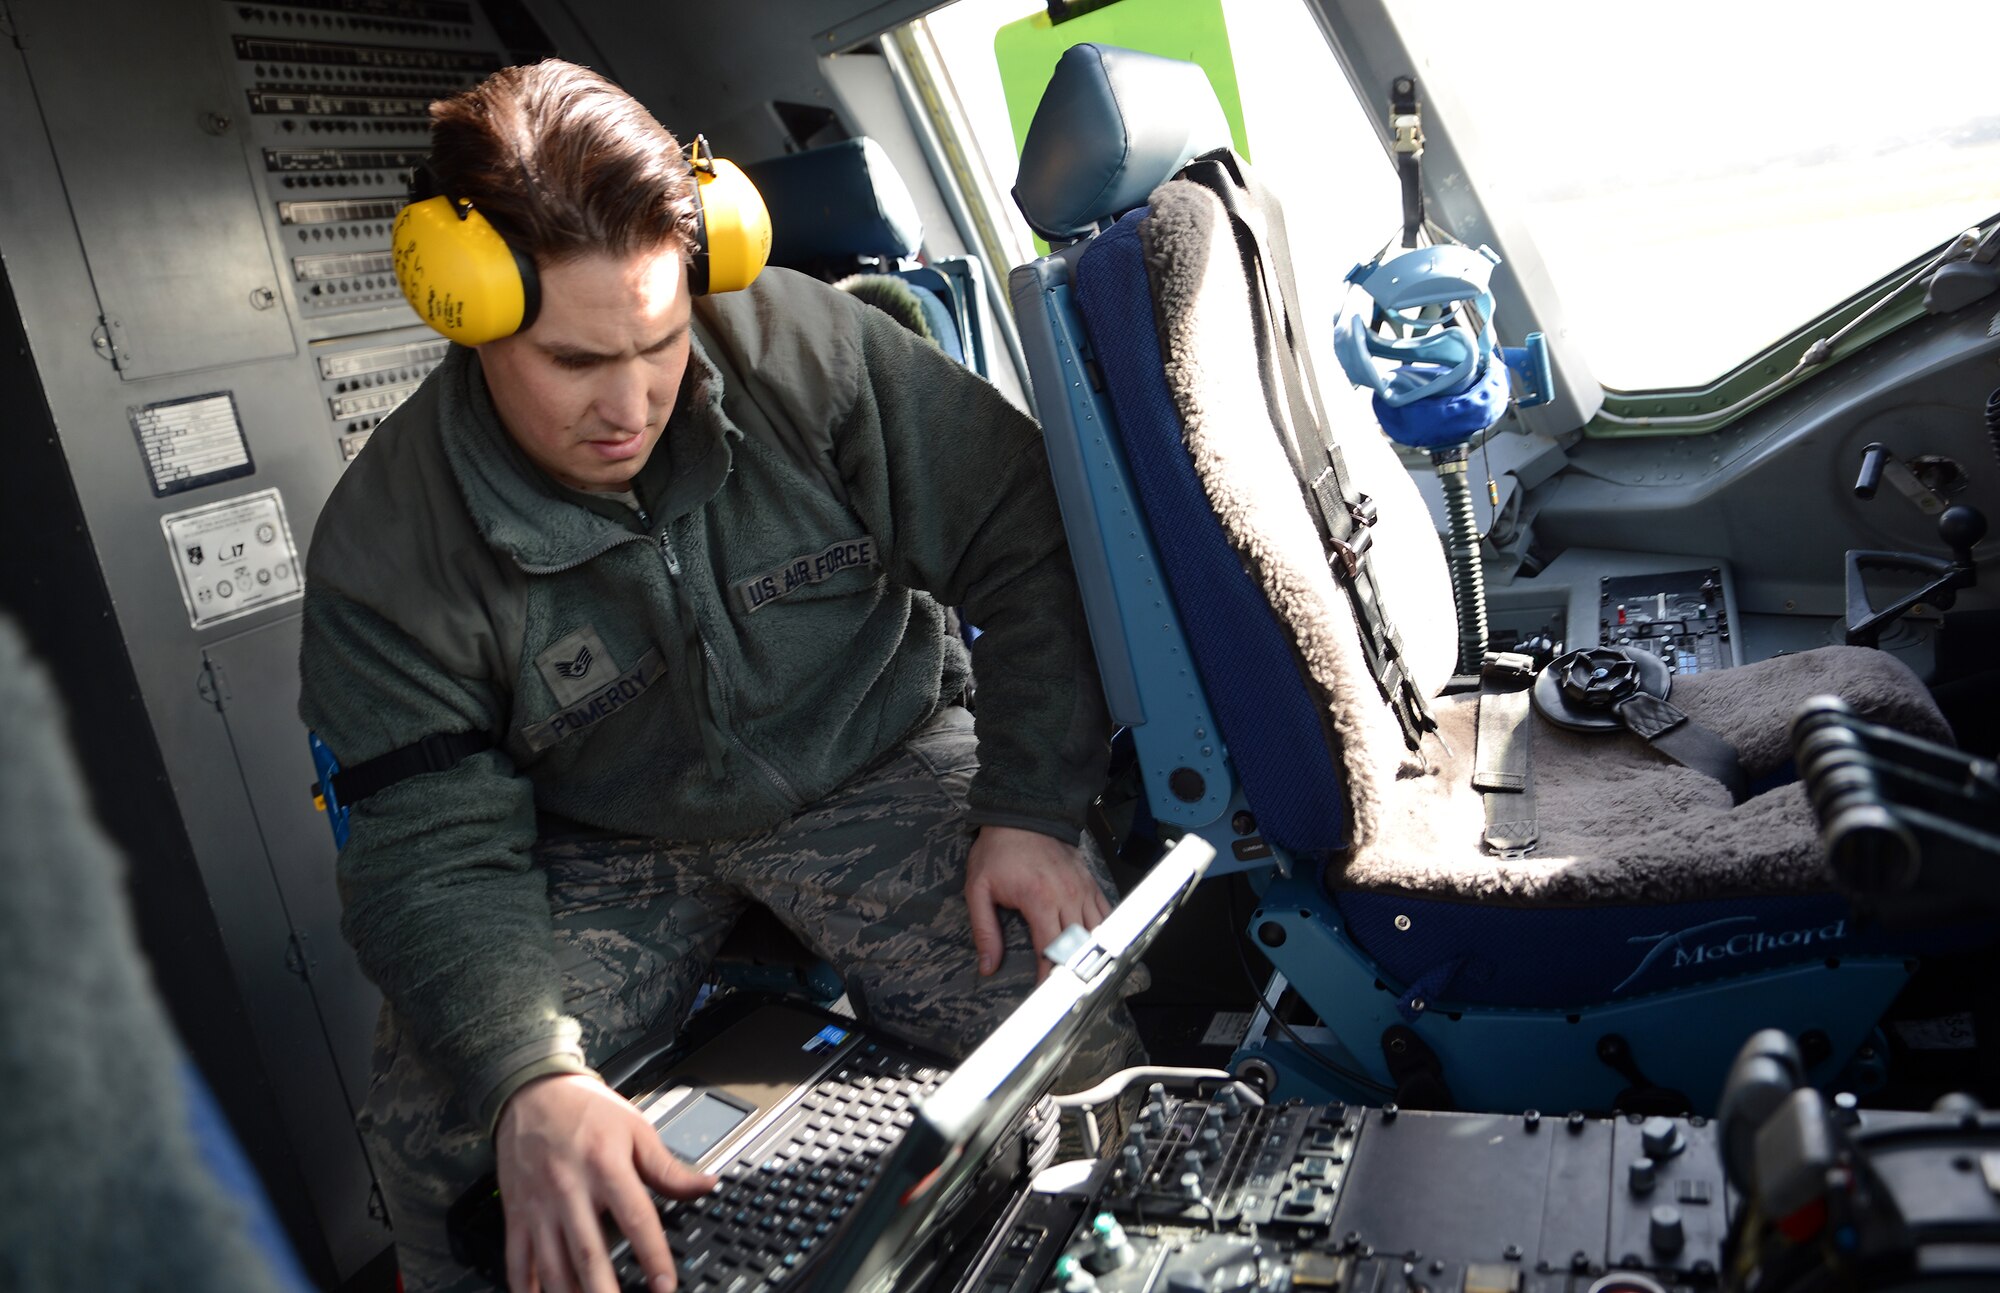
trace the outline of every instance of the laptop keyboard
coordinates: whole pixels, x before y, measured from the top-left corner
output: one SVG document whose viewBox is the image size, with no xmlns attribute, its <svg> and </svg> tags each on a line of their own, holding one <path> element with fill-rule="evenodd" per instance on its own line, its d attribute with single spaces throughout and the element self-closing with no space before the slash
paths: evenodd
<svg viewBox="0 0 2000 1293">
<path fill-rule="evenodd" d="M 721 1179 L 715 1191 L 694 1200 L 661 1202 L 662 1219 L 684 1291 L 691 1293 L 746 1293 L 781 1286 L 828 1241 L 874 1179 L 885 1155 L 914 1121 L 916 1103 L 936 1090 L 948 1072 L 868 1043 L 842 1060 L 749 1145 L 712 1169 Z M 615 1264 L 623 1288 L 642 1289 L 642 1275 L 628 1248 Z"/>
</svg>

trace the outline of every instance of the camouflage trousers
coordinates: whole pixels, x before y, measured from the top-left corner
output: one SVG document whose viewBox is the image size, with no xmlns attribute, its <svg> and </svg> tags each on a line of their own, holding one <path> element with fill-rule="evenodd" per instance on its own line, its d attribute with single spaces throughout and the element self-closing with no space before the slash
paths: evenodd
<svg viewBox="0 0 2000 1293">
<path fill-rule="evenodd" d="M 931 720 L 890 756 L 779 826 L 756 835 L 702 843 L 598 839 L 543 842 L 537 860 L 545 866 L 567 1013 L 579 1019 L 589 1062 L 598 1064 L 655 1028 L 685 1019 L 716 951 L 747 903 L 763 904 L 812 951 L 832 963 L 878 1025 L 955 1057 L 967 1053 L 1034 987 L 1037 966 L 1024 920 L 1003 911 L 1007 953 L 995 976 L 979 977 L 962 889 L 971 835 L 964 821 L 967 793 L 976 762 L 971 717 L 952 707 Z M 495 1163 L 490 1138 L 385 1007 L 378 1029 L 371 1087 L 357 1121 L 387 1201 L 407 1293 L 488 1288 L 451 1258 L 444 1219 L 451 1204 Z M 1143 1058 L 1129 1015 L 1121 1005 L 1083 1040 L 1055 1089 L 1076 1090 Z M 1096 849 L 1085 839 L 1084 854 L 1106 894 L 1114 893 Z"/>
</svg>

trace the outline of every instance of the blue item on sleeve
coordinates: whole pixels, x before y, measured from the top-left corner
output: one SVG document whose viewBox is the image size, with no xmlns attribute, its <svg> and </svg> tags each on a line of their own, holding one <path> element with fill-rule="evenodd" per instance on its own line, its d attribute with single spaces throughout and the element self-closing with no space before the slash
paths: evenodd
<svg viewBox="0 0 2000 1293">
<path fill-rule="evenodd" d="M 308 731 L 309 747 L 316 774 L 316 795 L 327 816 L 337 849 L 345 847 L 348 835 L 348 807 L 338 800 L 334 787 L 335 778 L 341 770 L 338 760 L 316 733 Z"/>
</svg>

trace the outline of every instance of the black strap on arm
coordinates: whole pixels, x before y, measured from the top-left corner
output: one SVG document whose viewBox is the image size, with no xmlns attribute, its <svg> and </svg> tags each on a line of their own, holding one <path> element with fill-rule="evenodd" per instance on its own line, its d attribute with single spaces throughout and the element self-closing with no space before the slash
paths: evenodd
<svg viewBox="0 0 2000 1293">
<path fill-rule="evenodd" d="M 431 734 L 412 744 L 392 751 L 335 774 L 328 782 L 336 803 L 344 807 L 352 807 L 368 797 L 413 776 L 452 768 L 466 758 L 494 747 L 492 737 L 478 732 Z"/>
<path fill-rule="evenodd" d="M 1339 447 L 1330 433 L 1299 314 L 1282 211 L 1239 157 L 1224 148 L 1189 163 L 1180 176 L 1216 193 L 1233 219 L 1259 333 L 1257 342 L 1266 400 L 1316 525 L 1336 582 L 1348 595 L 1358 625 L 1367 666 L 1384 700 L 1395 713 L 1408 747 L 1417 748 L 1423 734 L 1437 728 L 1427 700 L 1408 673 L 1403 642 L 1385 608 L 1385 601 L 1368 556 L 1377 513 L 1374 501 L 1354 486 Z"/>
<path fill-rule="evenodd" d="M 1396 177 L 1403 183 L 1403 246 L 1417 246 L 1417 234 L 1424 228 L 1424 177 L 1421 165 L 1424 155 L 1424 131 L 1423 104 L 1418 101 L 1416 77 L 1400 76 L 1389 83 L 1389 150 L 1396 160 Z"/>
</svg>

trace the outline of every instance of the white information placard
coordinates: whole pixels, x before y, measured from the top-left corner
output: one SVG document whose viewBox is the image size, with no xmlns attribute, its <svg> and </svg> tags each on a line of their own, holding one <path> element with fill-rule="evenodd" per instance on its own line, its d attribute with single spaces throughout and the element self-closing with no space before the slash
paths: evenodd
<svg viewBox="0 0 2000 1293">
<path fill-rule="evenodd" d="M 156 498 L 200 486 L 250 474 L 254 468 L 232 395 L 225 391 L 132 407 L 127 412 L 149 471 Z"/>
<path fill-rule="evenodd" d="M 161 522 L 192 627 L 205 628 L 303 595 L 303 576 L 279 491 L 274 488 L 164 516 Z"/>
</svg>

